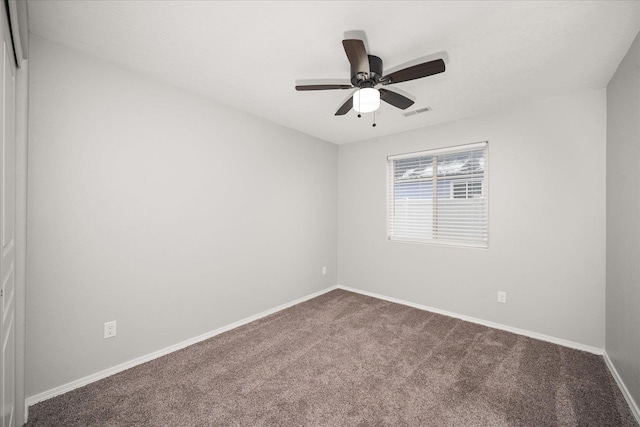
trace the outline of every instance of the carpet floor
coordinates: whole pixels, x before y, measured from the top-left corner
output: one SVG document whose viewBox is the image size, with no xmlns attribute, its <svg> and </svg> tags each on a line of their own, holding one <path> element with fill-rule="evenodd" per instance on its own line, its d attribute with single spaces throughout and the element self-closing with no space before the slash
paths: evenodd
<svg viewBox="0 0 640 427">
<path fill-rule="evenodd" d="M 600 356 L 342 290 L 335 290 L 323 295 L 189 347 L 32 406 L 28 426 L 406 426 L 637 426 L 624 399 Z"/>
</svg>

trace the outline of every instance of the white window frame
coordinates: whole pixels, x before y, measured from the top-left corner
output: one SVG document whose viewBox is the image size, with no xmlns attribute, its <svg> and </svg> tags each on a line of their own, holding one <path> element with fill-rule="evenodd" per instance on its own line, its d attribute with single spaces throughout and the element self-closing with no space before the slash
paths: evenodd
<svg viewBox="0 0 640 427">
<path fill-rule="evenodd" d="M 387 190 L 387 239 L 392 242 L 398 242 L 458 246 L 488 249 L 489 244 L 489 147 L 488 141 L 416 152 L 387 156 L 388 165 Z M 484 231 L 482 239 L 471 238 L 467 241 L 461 237 L 453 240 L 437 237 L 436 231 L 438 226 L 437 215 L 433 215 L 433 237 L 427 238 L 418 236 L 414 237 L 406 235 L 396 235 L 394 231 L 395 209 L 397 208 L 395 194 L 395 161 L 399 160 L 423 157 L 434 157 L 434 172 L 429 179 L 433 179 L 432 194 L 432 203 L 437 203 L 438 198 L 434 198 L 438 191 L 437 186 L 438 179 L 443 181 L 443 177 L 437 178 L 437 156 L 484 149 L 484 166 L 481 178 L 482 182 L 481 187 L 482 197 L 474 199 L 483 200 L 482 210 L 485 219 L 478 229 Z M 451 200 L 454 200 L 452 181 L 449 188 Z M 455 200 L 466 200 L 475 198 L 468 198 L 468 184 L 467 186 L 467 198 L 459 198 Z M 469 180 L 478 179 L 478 175 L 470 175 Z M 459 175 L 455 180 L 464 180 Z"/>
</svg>

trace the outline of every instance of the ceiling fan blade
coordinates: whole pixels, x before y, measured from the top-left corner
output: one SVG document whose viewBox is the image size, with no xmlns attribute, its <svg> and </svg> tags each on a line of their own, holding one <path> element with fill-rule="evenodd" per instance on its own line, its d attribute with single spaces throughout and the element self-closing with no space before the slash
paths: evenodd
<svg viewBox="0 0 640 427">
<path fill-rule="evenodd" d="M 338 116 L 344 115 L 346 114 L 352 109 L 353 105 L 353 96 L 352 96 L 336 111 L 335 115 Z"/>
<path fill-rule="evenodd" d="M 400 109 L 404 110 L 414 104 L 414 101 L 404 96 L 392 91 L 385 89 L 379 89 L 380 95 L 380 99 Z"/>
<path fill-rule="evenodd" d="M 370 72 L 368 55 L 363 41 L 358 39 L 346 39 L 342 41 L 346 54 L 351 65 L 352 70 L 358 73 L 364 73 L 368 76 Z"/>
<path fill-rule="evenodd" d="M 442 59 L 438 59 L 402 69 L 385 76 L 380 79 L 380 83 L 385 85 L 417 79 L 444 72 L 445 70 L 445 64 Z"/>
<path fill-rule="evenodd" d="M 305 91 L 322 90 L 345 89 L 351 89 L 354 87 L 350 85 L 340 84 L 317 84 L 315 85 L 296 85 L 295 88 L 298 91 Z"/>
</svg>

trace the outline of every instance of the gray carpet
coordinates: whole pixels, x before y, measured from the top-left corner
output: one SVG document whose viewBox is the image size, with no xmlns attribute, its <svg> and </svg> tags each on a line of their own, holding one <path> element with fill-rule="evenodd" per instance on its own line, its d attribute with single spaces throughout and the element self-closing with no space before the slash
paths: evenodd
<svg viewBox="0 0 640 427">
<path fill-rule="evenodd" d="M 629 409 L 601 357 L 588 353 L 341 290 L 336 290 L 187 348 L 30 407 L 29 426 L 455 426 L 637 426 Z"/>
</svg>

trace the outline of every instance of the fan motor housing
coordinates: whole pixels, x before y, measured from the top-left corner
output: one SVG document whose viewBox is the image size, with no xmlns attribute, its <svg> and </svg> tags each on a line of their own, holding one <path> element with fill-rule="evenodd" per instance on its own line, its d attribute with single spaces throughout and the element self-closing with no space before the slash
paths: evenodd
<svg viewBox="0 0 640 427">
<path fill-rule="evenodd" d="M 372 55 L 368 55 L 369 65 L 370 71 L 369 78 L 365 79 L 359 78 L 358 73 L 351 69 L 351 83 L 356 87 L 372 87 L 376 85 L 379 81 L 382 76 L 383 68 L 383 63 L 382 59 L 376 56 Z"/>
</svg>

